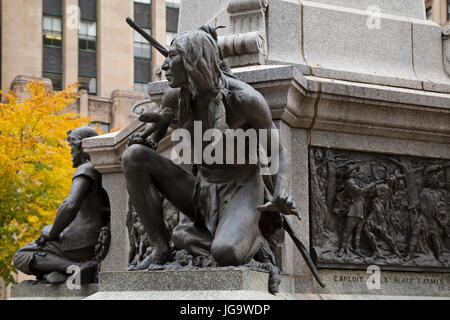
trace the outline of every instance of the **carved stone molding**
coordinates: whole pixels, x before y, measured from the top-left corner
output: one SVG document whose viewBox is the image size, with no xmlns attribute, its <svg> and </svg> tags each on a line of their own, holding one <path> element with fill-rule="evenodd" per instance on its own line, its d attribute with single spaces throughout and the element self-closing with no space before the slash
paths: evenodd
<svg viewBox="0 0 450 320">
<path fill-rule="evenodd" d="M 228 3 L 227 9 L 230 14 L 235 14 L 252 11 L 260 10 L 264 10 L 267 8 L 268 4 L 268 0 L 229 0 Z"/>
<path fill-rule="evenodd" d="M 233 52 L 239 55 L 243 54 L 254 53 L 255 46 L 260 57 L 259 61 L 253 63 L 264 64 L 264 59 L 267 55 L 267 46 L 266 41 L 267 37 L 266 24 L 266 10 L 268 6 L 268 0 L 247 0 L 243 1 L 239 0 L 229 0 L 227 10 L 230 16 L 231 30 L 234 38 L 233 43 L 233 50 L 226 50 L 231 46 L 226 46 L 225 50 L 229 53 Z M 240 65 L 251 64 L 252 61 L 246 61 L 246 63 L 235 61 L 231 61 L 231 65 Z M 252 49 L 253 52 L 244 52 Z M 232 40 L 224 39 L 228 42 Z"/>
<path fill-rule="evenodd" d="M 130 115 L 137 118 L 138 117 L 142 114 L 149 111 L 157 106 L 152 100 L 148 99 L 148 100 L 139 101 L 133 105 L 130 111 Z"/>
<path fill-rule="evenodd" d="M 262 94 L 268 102 L 274 119 L 282 119 L 290 126 L 299 128 L 376 136 L 442 143 L 450 143 L 450 108 L 450 95 L 444 94 L 376 85 L 362 84 L 344 81 L 326 79 L 310 76 L 304 76 L 293 66 L 273 65 L 240 68 L 235 70 L 235 75 L 243 81 L 250 84 Z M 163 93 L 168 86 L 166 80 L 149 85 L 149 95 L 156 104 L 160 104 Z"/>
<path fill-rule="evenodd" d="M 443 55 L 444 69 L 448 77 L 449 76 L 450 78 L 450 26 L 446 26 L 443 30 L 442 32 L 443 38 Z"/>
<path fill-rule="evenodd" d="M 248 32 L 250 33 L 237 34 L 223 37 L 219 37 L 218 42 L 223 58 L 227 58 L 229 65 L 233 67 L 258 64 L 261 65 L 265 64 L 266 50 L 266 42 L 263 36 L 257 32 Z"/>
</svg>

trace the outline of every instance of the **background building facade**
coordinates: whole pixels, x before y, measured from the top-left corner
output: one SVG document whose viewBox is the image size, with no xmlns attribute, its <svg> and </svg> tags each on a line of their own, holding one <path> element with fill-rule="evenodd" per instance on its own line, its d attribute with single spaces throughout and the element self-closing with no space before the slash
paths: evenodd
<svg viewBox="0 0 450 320">
<path fill-rule="evenodd" d="M 450 0 L 425 0 L 426 12 L 427 19 L 435 22 L 443 26 L 450 25 Z"/>
<path fill-rule="evenodd" d="M 141 36 L 128 26 L 125 21 L 126 17 L 130 17 L 162 44 L 169 43 L 176 33 L 178 26 L 179 0 L 0 0 L 1 35 L 0 40 L 0 86 L 2 91 L 13 90 L 20 94 L 28 81 L 34 78 L 46 78 L 51 80 L 54 90 L 61 90 L 76 82 L 80 83 L 81 96 L 77 103 L 69 107 L 69 111 L 88 117 L 105 132 L 115 128 L 125 128 L 132 119 L 129 115 L 130 106 L 135 102 L 146 98 L 148 83 L 157 79 L 154 71 L 163 61 L 163 57 L 152 48 Z M 0 278 L 0 299 L 8 298 L 8 289 Z M 30 278 L 20 273 L 16 279 L 19 282 Z"/>
<path fill-rule="evenodd" d="M 176 33 L 178 24 L 179 0 L 1 0 L 1 79 L 0 86 L 3 91 L 10 89 L 20 90 L 19 86 L 23 86 L 28 78 L 49 78 L 55 90 L 61 90 L 76 82 L 80 82 L 81 98 L 70 110 L 91 118 L 105 131 L 115 128 L 124 128 L 131 120 L 128 115 L 131 103 L 145 98 L 148 83 L 157 79 L 154 70 L 163 62 L 163 57 L 158 53 L 136 32 L 125 23 L 126 17 L 130 17 L 162 44 L 169 42 Z"/>
</svg>

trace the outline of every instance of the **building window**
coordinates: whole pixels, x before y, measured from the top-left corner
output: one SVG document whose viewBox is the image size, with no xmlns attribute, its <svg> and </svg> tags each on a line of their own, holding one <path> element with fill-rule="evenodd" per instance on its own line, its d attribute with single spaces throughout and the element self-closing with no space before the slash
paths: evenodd
<svg viewBox="0 0 450 320">
<path fill-rule="evenodd" d="M 134 91 L 138 92 L 142 92 L 146 94 L 148 94 L 148 91 L 149 87 L 148 83 L 140 82 L 135 82 L 134 85 Z"/>
<path fill-rule="evenodd" d="M 447 0 L 447 10 L 448 12 L 447 21 L 450 21 L 450 0 Z"/>
<path fill-rule="evenodd" d="M 166 0 L 166 7 L 175 8 L 179 8 L 180 4 L 180 0 Z"/>
<path fill-rule="evenodd" d="M 146 88 L 148 83 L 151 82 L 152 68 L 152 48 L 149 42 L 137 32 L 134 32 L 134 87 L 135 91 L 147 93 L 148 90 Z M 137 25 L 139 25 L 147 34 L 151 35 L 152 33 L 151 29 L 152 23 L 152 8 L 150 0 L 134 0 L 134 19 Z"/>
<path fill-rule="evenodd" d="M 62 90 L 63 87 L 62 80 L 62 18 L 60 15 L 60 1 L 45 1 L 43 18 L 42 22 L 43 44 L 43 67 L 42 77 L 49 79 L 52 83 L 53 90 L 58 91 Z"/>
<path fill-rule="evenodd" d="M 82 89 L 86 90 L 89 94 L 96 95 L 97 93 L 97 80 L 95 76 L 79 76 L 79 89 Z"/>
<path fill-rule="evenodd" d="M 431 21 L 432 19 L 432 6 L 431 6 L 427 8 L 426 9 L 426 19 Z"/>
<path fill-rule="evenodd" d="M 166 45 L 168 48 L 171 44 L 173 40 L 177 35 L 177 33 L 175 32 L 166 31 Z"/>
<path fill-rule="evenodd" d="M 134 34 L 134 56 L 137 58 L 151 59 L 151 46 L 150 44 L 142 35 L 135 31 Z M 143 28 L 143 30 L 149 34 L 151 34 L 151 30 L 149 29 Z"/>
<path fill-rule="evenodd" d="M 43 77 L 48 79 L 51 80 L 52 84 L 53 90 L 57 91 L 61 91 L 62 89 L 62 75 L 61 73 L 47 72 L 44 71 L 42 75 Z"/>
<path fill-rule="evenodd" d="M 179 1 L 167 0 L 166 3 L 166 46 L 170 46 L 171 43 L 175 37 L 176 37 L 178 28 L 179 12 Z"/>
<path fill-rule="evenodd" d="M 52 16 L 44 15 L 43 18 L 43 42 L 44 46 L 49 46 L 62 47 L 62 21 L 61 17 Z"/>
<path fill-rule="evenodd" d="M 97 64 L 97 0 L 78 0 L 78 5 L 80 9 L 80 21 L 78 35 L 79 48 L 78 61 L 78 76 L 79 88 L 87 91 L 91 95 L 98 95 Z"/>
<path fill-rule="evenodd" d="M 94 21 L 85 21 L 81 20 L 80 22 L 79 35 L 79 49 L 81 50 L 96 51 L 97 37 L 97 23 Z"/>
</svg>

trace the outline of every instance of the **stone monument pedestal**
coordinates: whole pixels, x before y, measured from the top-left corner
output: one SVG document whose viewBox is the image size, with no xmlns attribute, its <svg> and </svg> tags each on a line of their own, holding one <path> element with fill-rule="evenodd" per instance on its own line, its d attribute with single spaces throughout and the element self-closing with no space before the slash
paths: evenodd
<svg viewBox="0 0 450 320">
<path fill-rule="evenodd" d="M 232 270 L 214 269 L 206 270 L 197 270 L 144 271 L 138 272 L 101 272 L 99 279 L 99 291 L 84 300 L 280 300 L 295 299 L 295 296 L 289 293 L 289 276 L 282 277 L 282 283 L 279 294 L 273 295 L 268 292 L 268 273 L 246 270 Z"/>
<path fill-rule="evenodd" d="M 352 243 L 348 255 L 342 256 L 338 249 L 350 239 L 344 237 L 346 206 L 350 200 L 344 189 L 351 160 L 360 166 L 359 188 L 378 181 L 385 181 L 392 206 L 385 207 L 390 217 L 404 217 L 403 208 L 413 208 L 415 197 L 439 196 L 441 200 L 433 209 L 443 216 L 447 215 L 450 205 L 448 184 L 450 152 L 450 83 L 448 63 L 449 49 L 448 32 L 432 22 L 426 21 L 423 0 L 409 0 L 401 5 L 382 0 L 371 1 L 303 0 L 208 0 L 217 10 L 205 10 L 205 0 L 182 0 L 181 5 L 179 32 L 194 29 L 204 23 L 229 26 L 218 31 L 220 50 L 229 63 L 236 77 L 259 91 L 269 104 L 272 114 L 288 153 L 290 181 L 289 192 L 303 216 L 301 223 L 292 218 L 293 228 L 312 255 L 327 288 L 320 288 L 290 238 L 286 234 L 276 253 L 277 264 L 283 272 L 289 275 L 284 278 L 289 298 L 306 299 L 440 299 L 449 297 L 449 262 L 444 260 L 450 252 L 450 233 L 439 230 L 442 257 L 438 259 L 424 249 L 418 254 L 411 234 L 418 233 L 416 224 L 403 219 L 402 225 L 376 232 L 375 243 L 385 252 L 373 259 L 367 238 L 362 241 L 362 256 L 352 255 Z M 155 287 L 152 273 L 129 274 L 122 272 L 130 262 L 128 254 L 130 246 L 125 223 L 127 215 L 131 211 L 120 159 L 129 136 L 144 129 L 145 124 L 136 121 L 122 131 L 83 141 L 83 146 L 97 169 L 104 175 L 103 183 L 111 198 L 111 217 L 112 239 L 110 251 L 101 268 L 100 292 L 88 299 L 256 299 L 283 298 L 281 293 L 275 297 L 266 291 L 244 286 L 255 281 L 267 284 L 261 275 L 240 273 L 240 286 L 229 288 L 207 286 L 219 276 L 202 278 L 202 287 L 188 287 L 181 279 L 188 276 L 187 283 L 195 282 L 192 274 L 157 275 L 167 280 L 164 286 L 178 284 L 173 288 Z M 150 100 L 158 106 L 168 86 L 167 81 L 158 81 L 149 85 Z M 382 196 L 374 193 L 366 195 L 367 206 L 362 218 L 367 219 Z M 158 153 L 170 158 L 172 143 L 169 135 L 159 144 Z M 378 267 L 379 290 L 367 284 L 373 267 Z M 392 258 L 386 240 L 392 232 L 398 251 Z M 431 173 L 437 177 L 439 188 L 427 191 Z M 441 222 L 450 231 L 450 219 Z M 228 275 L 223 275 L 224 283 L 229 284 Z M 153 285 L 141 288 L 147 281 Z"/>
</svg>

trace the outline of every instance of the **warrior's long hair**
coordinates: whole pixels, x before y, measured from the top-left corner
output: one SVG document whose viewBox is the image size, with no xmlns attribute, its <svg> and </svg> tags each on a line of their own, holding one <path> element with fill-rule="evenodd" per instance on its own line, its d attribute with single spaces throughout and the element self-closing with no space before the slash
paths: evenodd
<svg viewBox="0 0 450 320">
<path fill-rule="evenodd" d="M 188 88 L 182 88 L 180 96 L 178 121 L 181 126 L 187 121 L 190 112 L 192 100 L 196 97 L 203 94 L 214 95 L 208 107 L 208 111 L 209 127 L 218 129 L 222 131 L 228 128 L 226 122 L 226 112 L 224 104 L 224 99 L 226 99 L 228 92 L 226 85 L 225 77 L 220 67 L 221 60 L 217 43 L 213 37 L 207 32 L 200 30 L 181 33 L 174 39 L 172 43 L 183 58 L 184 65 L 188 78 Z"/>
</svg>

